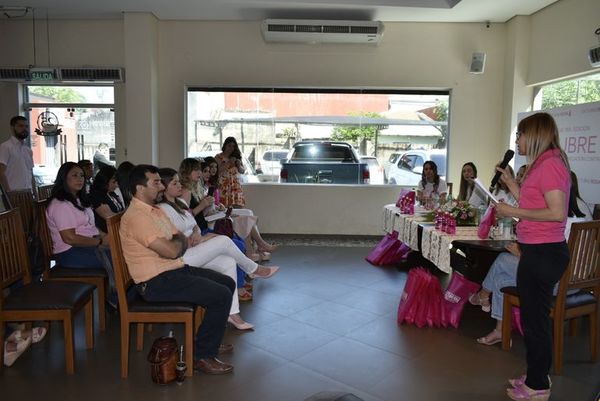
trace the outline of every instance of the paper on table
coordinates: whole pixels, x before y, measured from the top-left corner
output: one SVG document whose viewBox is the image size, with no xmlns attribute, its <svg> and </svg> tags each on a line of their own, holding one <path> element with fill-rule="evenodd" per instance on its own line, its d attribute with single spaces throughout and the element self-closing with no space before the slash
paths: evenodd
<svg viewBox="0 0 600 401">
<path fill-rule="evenodd" d="M 473 180 L 474 184 L 478 187 L 478 189 L 487 195 L 494 203 L 498 203 L 499 202 L 495 196 L 491 193 L 479 179 L 480 178 L 474 178 Z"/>
<path fill-rule="evenodd" d="M 208 222 L 216 221 L 216 220 L 227 217 L 225 216 L 227 215 L 223 212 L 219 212 L 208 216 L 205 216 L 205 220 Z"/>
</svg>

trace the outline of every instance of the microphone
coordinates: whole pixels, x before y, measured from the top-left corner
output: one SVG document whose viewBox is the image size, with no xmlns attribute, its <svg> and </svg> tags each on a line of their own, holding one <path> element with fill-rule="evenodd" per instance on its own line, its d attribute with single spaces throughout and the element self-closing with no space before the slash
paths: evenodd
<svg viewBox="0 0 600 401">
<path fill-rule="evenodd" d="M 510 161 L 513 157 L 514 155 L 514 151 L 509 149 L 510 150 L 507 150 L 502 161 L 499 166 L 500 168 L 505 169 Z M 502 174 L 500 171 L 496 171 L 496 172 L 491 182 L 491 186 L 490 189 L 491 189 L 496 186 Z"/>
</svg>

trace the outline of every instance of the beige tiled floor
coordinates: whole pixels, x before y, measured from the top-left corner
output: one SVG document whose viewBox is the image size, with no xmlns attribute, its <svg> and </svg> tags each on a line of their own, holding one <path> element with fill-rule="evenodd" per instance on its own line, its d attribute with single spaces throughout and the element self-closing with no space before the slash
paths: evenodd
<svg viewBox="0 0 600 401">
<path fill-rule="evenodd" d="M 234 353 L 224 358 L 235 365 L 235 374 L 217 377 L 196 374 L 181 386 L 159 387 L 150 382 L 146 354 L 152 338 L 168 332 L 169 327 L 156 325 L 153 332 L 146 334 L 145 351 L 132 351 L 130 358 L 130 379 L 121 380 L 119 374 L 119 323 L 117 315 L 111 315 L 106 333 L 97 333 L 97 344 L 94 350 L 85 350 L 83 332 L 78 328 L 76 341 L 77 353 L 76 376 L 65 376 L 61 329 L 55 325 L 45 341 L 32 347 L 15 365 L 0 374 L 0 393 L 3 400 L 145 400 L 222 400 L 259 401 L 302 400 L 315 393 L 326 391 L 350 392 L 365 400 L 403 400 L 486 401 L 505 400 L 506 379 L 520 374 L 524 368 L 524 350 L 521 338 L 515 337 L 512 352 L 502 352 L 499 347 L 487 347 L 476 344 L 475 338 L 489 331 L 494 323 L 477 308 L 467 306 L 460 329 L 420 329 L 410 326 L 396 326 L 395 313 L 407 272 L 373 267 L 363 261 L 368 248 L 348 247 L 287 246 L 274 254 L 272 263 L 282 265 L 282 270 L 273 279 L 255 282 L 255 301 L 242 306 L 243 318 L 257 325 L 255 332 L 243 333 L 227 330 L 226 341 L 236 344 Z M 564 375 L 553 378 L 553 400 L 592 401 L 594 391 L 600 391 L 600 363 L 590 364 L 586 330 L 581 330 L 580 336 L 566 339 Z"/>
</svg>

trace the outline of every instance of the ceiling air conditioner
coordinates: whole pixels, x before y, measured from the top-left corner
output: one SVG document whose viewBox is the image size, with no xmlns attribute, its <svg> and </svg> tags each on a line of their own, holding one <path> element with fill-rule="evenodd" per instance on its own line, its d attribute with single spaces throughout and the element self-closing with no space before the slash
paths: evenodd
<svg viewBox="0 0 600 401">
<path fill-rule="evenodd" d="M 378 44 L 383 35 L 384 27 L 383 23 L 379 21 L 355 21 L 321 20 L 290 20 L 268 19 L 263 21 L 262 26 L 262 32 L 265 42 L 310 43 L 347 43 L 370 44 Z"/>
</svg>

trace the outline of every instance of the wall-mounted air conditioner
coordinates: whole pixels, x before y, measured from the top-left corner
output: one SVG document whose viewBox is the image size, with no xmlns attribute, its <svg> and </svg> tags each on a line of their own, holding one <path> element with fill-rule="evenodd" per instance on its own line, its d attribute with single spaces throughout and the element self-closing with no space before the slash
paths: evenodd
<svg viewBox="0 0 600 401">
<path fill-rule="evenodd" d="M 344 43 L 377 44 L 381 39 L 383 35 L 384 27 L 383 23 L 379 21 L 355 21 L 321 20 L 290 20 L 268 19 L 263 21 L 261 29 L 265 42 L 320 43 Z"/>
</svg>

